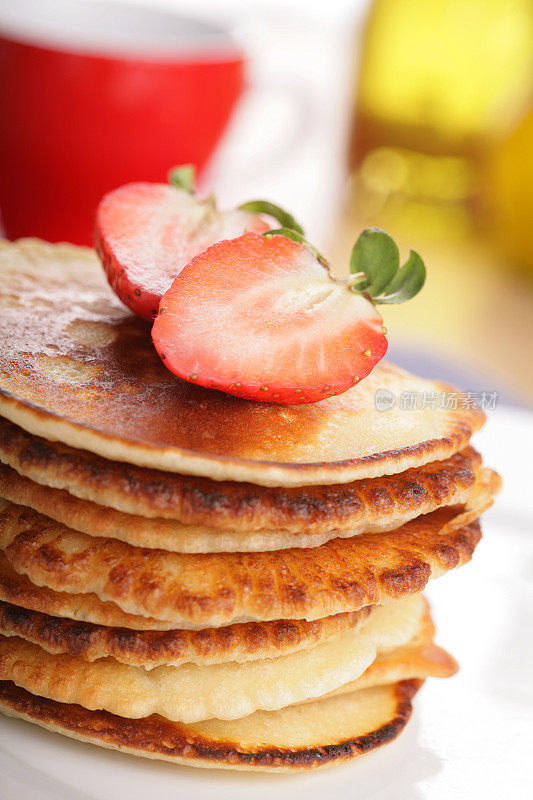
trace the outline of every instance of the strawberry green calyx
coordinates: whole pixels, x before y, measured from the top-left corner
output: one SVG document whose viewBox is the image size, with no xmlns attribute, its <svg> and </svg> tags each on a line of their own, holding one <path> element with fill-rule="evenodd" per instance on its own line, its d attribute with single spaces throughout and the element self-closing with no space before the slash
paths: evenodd
<svg viewBox="0 0 533 800">
<path fill-rule="evenodd" d="M 299 234 L 303 237 L 305 233 L 303 229 L 291 214 L 275 204 L 264 200 L 254 200 L 243 204 L 238 207 L 239 210 L 257 214 L 265 214 L 275 219 L 280 223 L 281 229 L 287 229 L 295 232 Z"/>
<path fill-rule="evenodd" d="M 176 166 L 169 170 L 168 177 L 169 184 L 179 189 L 185 190 L 191 194 L 195 194 L 196 188 L 196 171 L 193 164 L 184 164 L 186 165 Z"/>
<path fill-rule="evenodd" d="M 412 249 L 408 260 L 400 267 L 399 251 L 393 239 L 385 232 L 376 228 L 367 229 L 360 235 L 353 248 L 350 260 L 350 270 L 353 274 L 351 278 L 333 278 L 336 282 L 346 284 L 353 292 L 364 294 L 373 304 L 399 304 L 407 301 L 416 295 L 422 288 L 425 282 L 426 270 L 420 255 Z M 330 270 L 329 262 L 325 258 L 302 234 L 289 228 L 281 228 L 265 231 L 262 235 L 268 237 L 282 235 L 305 246 L 323 266 Z"/>
<path fill-rule="evenodd" d="M 353 291 L 365 293 L 376 304 L 398 304 L 410 300 L 422 289 L 426 278 L 426 269 L 422 259 L 416 251 L 412 250 L 406 262 L 400 267 L 399 251 L 393 239 L 383 230 L 376 228 L 368 228 L 361 234 L 353 247 L 350 259 L 350 270 L 353 275 L 351 286 Z"/>
</svg>

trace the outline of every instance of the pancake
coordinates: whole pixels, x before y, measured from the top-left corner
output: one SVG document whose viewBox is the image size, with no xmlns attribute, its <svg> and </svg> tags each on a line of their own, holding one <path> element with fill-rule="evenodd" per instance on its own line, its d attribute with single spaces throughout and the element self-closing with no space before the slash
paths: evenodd
<svg viewBox="0 0 533 800">
<path fill-rule="evenodd" d="M 373 479 L 401 483 L 407 488 L 404 504 L 393 502 L 390 514 L 380 514 L 382 496 L 377 488 L 369 497 L 368 506 L 361 508 L 361 521 L 354 528 L 311 534 L 304 529 L 301 533 L 276 530 L 243 531 L 239 530 L 222 530 L 201 525 L 185 525 L 175 520 L 143 517 L 122 512 L 75 497 L 68 492 L 43 486 L 0 464 L 0 497 L 20 505 L 28 506 L 69 527 L 93 536 L 115 538 L 135 546 L 185 553 L 234 552 L 253 552 L 285 549 L 292 547 L 316 547 L 333 538 L 393 530 L 418 515 L 430 512 L 442 505 L 465 503 L 475 481 L 475 474 L 470 468 L 459 467 L 456 481 L 448 474 L 448 485 L 455 488 L 444 498 L 441 492 L 438 498 L 423 489 L 420 482 L 402 478 L 404 472 L 397 478 Z M 442 485 L 436 472 L 428 479 Z M 459 453 L 455 458 L 459 462 L 466 459 Z"/>
<path fill-rule="evenodd" d="M 376 610 L 368 630 L 350 631 L 335 639 L 316 647 L 274 659 L 264 659 L 244 664 L 227 663 L 202 666 L 189 664 L 157 667 L 152 670 L 123 665 L 111 658 L 88 662 L 76 656 L 50 654 L 41 648 L 18 637 L 0 637 L 0 680 L 10 680 L 35 694 L 62 702 L 79 704 L 92 710 L 105 710 L 126 718 L 141 718 L 155 713 L 173 721 L 191 723 L 213 718 L 230 720 L 246 716 L 258 710 L 276 710 L 295 703 L 317 698 L 354 682 L 375 660 L 384 642 L 393 648 L 405 645 L 416 637 L 424 625 L 425 602 L 419 595 Z"/>
<path fill-rule="evenodd" d="M 345 393 L 313 404 L 288 406 L 247 401 L 176 379 L 163 365 L 151 343 L 148 324 L 125 309 L 111 291 L 95 254 L 87 249 L 23 239 L 20 243 L 0 242 L 0 302 L 4 324 L 0 331 L 0 414 L 31 433 L 112 459 L 155 469 L 198 475 L 218 480 L 244 481 L 266 485 L 292 486 L 340 483 L 403 471 L 414 466 L 449 457 L 466 446 L 472 433 L 482 425 L 485 416 L 477 408 L 451 408 L 445 385 L 415 377 L 392 365 L 380 363 L 366 379 Z M 376 392 L 389 392 L 398 401 L 387 412 L 376 409 Z M 404 410 L 399 399 L 406 395 L 431 398 L 414 410 Z"/>
<path fill-rule="evenodd" d="M 112 626 L 139 631 L 167 631 L 176 627 L 172 622 L 128 614 L 113 603 L 101 601 L 94 593 L 78 594 L 54 591 L 45 587 L 39 587 L 29 581 L 27 577 L 14 571 L 4 554 L 0 552 L 0 600 L 16 604 L 22 608 L 43 612 L 76 621 L 95 623 L 103 627 Z"/>
<path fill-rule="evenodd" d="M 50 731 L 61 733 L 75 739 L 131 754 L 190 766 L 259 771 L 284 772 L 307 770 L 338 764 L 357 758 L 393 740 L 402 731 L 410 717 L 412 709 L 411 702 L 421 684 L 419 679 L 369 688 L 339 697 L 328 698 L 271 712 L 257 712 L 236 722 L 213 720 L 192 725 L 170 722 L 156 715 L 141 720 L 129 720 L 101 711 L 90 711 L 78 706 L 37 697 L 7 681 L 0 682 L 0 709 L 7 715 L 33 722 Z"/>
<path fill-rule="evenodd" d="M 126 666 L 112 659 L 87 662 L 75 656 L 49 654 L 37 646 L 16 637 L 0 638 L 0 680 L 11 680 L 32 692 L 62 702 L 74 702 L 92 710 L 104 709 L 123 717 L 140 718 L 156 713 L 174 721 L 189 723 L 212 718 L 233 719 L 247 715 L 259 709 L 274 710 L 303 700 L 320 696 L 360 676 L 376 657 L 376 650 L 371 640 L 364 636 L 349 633 L 337 640 L 297 653 L 274 659 L 259 660 L 242 665 L 232 663 L 202 666 L 188 664 L 177 667 L 161 666 L 148 671 L 141 667 Z"/>
<path fill-rule="evenodd" d="M 0 633 L 4 636 L 16 636 L 38 645 L 49 653 L 77 655 L 87 661 L 111 657 L 122 663 L 149 669 L 162 664 L 178 666 L 183 663 L 210 664 L 233 662 L 242 663 L 261 658 L 271 658 L 305 649 L 339 636 L 348 630 L 362 630 L 369 616 L 380 607 L 371 606 L 350 614 L 340 615 L 313 622 L 283 620 L 267 623 L 250 623 L 203 631 L 138 631 L 87 624 L 60 618 L 0 602 Z M 413 617 L 409 615 L 409 599 L 395 603 L 406 610 L 407 617 L 396 617 L 396 626 L 412 625 Z M 381 634 L 380 648 L 389 649 L 386 642 Z"/>
<path fill-rule="evenodd" d="M 0 612 L 5 634 L 19 635 L 42 646 L 50 652 L 71 652 L 89 660 L 111 656 L 122 662 L 150 667 L 164 663 L 219 663 L 234 661 L 241 663 L 259 658 L 268 658 L 310 647 L 358 626 L 373 609 L 368 606 L 354 612 L 347 612 L 311 621 L 301 620 L 278 620 L 230 625 L 226 627 L 186 630 L 175 629 L 173 623 L 127 614 L 113 603 L 104 603 L 94 594 L 69 594 L 35 586 L 26 577 L 15 572 L 0 552 L 0 600 L 4 601 Z"/>
<path fill-rule="evenodd" d="M 434 644 L 435 629 L 427 603 L 416 635 L 405 645 L 385 650 L 383 638 L 381 642 L 382 649 L 378 656 L 360 678 L 326 695 L 331 696 L 348 693 L 358 689 L 415 678 L 423 679 L 430 676 L 444 678 L 450 677 L 458 671 L 458 665 L 454 658 L 446 651 Z M 369 627 L 371 633 L 371 621 Z"/>
<path fill-rule="evenodd" d="M 379 656 L 358 680 L 344 687 L 336 694 L 346 694 L 352 691 L 404 680 L 421 679 L 428 677 L 447 678 L 453 676 L 458 670 L 458 664 L 450 654 L 431 642 L 414 642 Z"/>
<path fill-rule="evenodd" d="M 485 469 L 486 484 L 481 485 L 477 503 L 469 511 L 462 507 L 447 507 L 413 520 L 396 531 L 375 535 L 367 534 L 347 539 L 334 539 L 319 547 L 250 554 L 229 553 L 192 555 L 137 548 L 116 540 L 96 538 L 69 529 L 30 509 L 11 505 L 0 514 L 0 546 L 15 571 L 27 575 L 33 583 L 76 594 L 92 592 L 102 600 L 114 602 L 125 612 L 174 621 L 176 627 L 217 627 L 237 622 L 274 619 L 315 619 L 397 599 L 422 591 L 428 580 L 468 561 L 481 535 L 476 519 L 491 502 L 493 473 Z"/>
<path fill-rule="evenodd" d="M 141 468 L 121 462 L 107 460 L 88 452 L 33 436 L 0 417 L 0 459 L 19 473 L 42 485 L 68 491 L 71 495 L 142 518 L 172 519 L 191 525 L 250 533 L 265 530 L 280 530 L 298 534 L 318 534 L 338 530 L 360 530 L 364 526 L 390 523 L 392 519 L 406 521 L 406 516 L 427 513 L 439 506 L 460 502 L 461 495 L 475 483 L 475 472 L 481 464 L 480 456 L 470 447 L 448 459 L 407 470 L 399 474 L 335 485 L 285 488 L 258 486 L 250 483 L 226 482 Z M 27 505 L 31 503 L 20 498 L 19 503 Z M 52 517 L 43 507 L 38 509 Z"/>
<path fill-rule="evenodd" d="M 79 656 L 88 661 L 111 657 L 122 663 L 149 669 L 164 664 L 179 665 L 184 663 L 211 664 L 230 662 L 242 663 L 263 658 L 271 658 L 309 648 L 338 636 L 349 630 L 358 630 L 376 607 L 366 607 L 356 612 L 341 614 L 309 622 L 302 620 L 280 620 L 261 623 L 253 622 L 200 631 L 182 630 L 139 630 L 80 622 L 5 603 L 0 601 L 0 633 L 5 636 L 18 636 L 36 644 L 52 654 L 66 653 Z M 43 592 L 41 607 L 49 607 L 45 593 L 55 595 L 54 591 L 33 587 L 39 598 Z M 3 590 L 2 569 L 0 565 L 0 596 L 7 594 Z M 25 577 L 13 572 L 14 578 L 29 583 Z M 90 596 L 62 595 L 62 597 L 83 599 Z M 133 617 L 134 622 L 146 622 L 143 618 Z"/>
</svg>

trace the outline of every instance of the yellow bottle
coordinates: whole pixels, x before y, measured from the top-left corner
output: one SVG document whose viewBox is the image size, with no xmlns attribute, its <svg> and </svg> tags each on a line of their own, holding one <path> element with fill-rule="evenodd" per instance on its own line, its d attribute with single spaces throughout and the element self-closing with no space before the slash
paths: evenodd
<svg viewBox="0 0 533 800">
<path fill-rule="evenodd" d="M 524 106 L 533 96 L 533 0 L 374 0 L 363 36 L 350 156 L 353 179 L 353 201 L 359 217 L 394 227 L 415 227 L 440 236 L 469 231 L 480 218 L 484 203 L 481 191 L 487 154 L 505 139 L 523 116 Z"/>
<path fill-rule="evenodd" d="M 488 151 L 483 175 L 487 212 L 490 222 L 489 230 L 493 240 L 506 261 L 533 276 L 533 103 L 531 108 L 518 125 L 499 141 Z"/>
</svg>

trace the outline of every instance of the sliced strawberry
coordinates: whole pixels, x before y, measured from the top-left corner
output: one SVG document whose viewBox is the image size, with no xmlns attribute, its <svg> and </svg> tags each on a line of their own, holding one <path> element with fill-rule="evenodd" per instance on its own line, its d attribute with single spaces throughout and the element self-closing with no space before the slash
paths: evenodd
<svg viewBox="0 0 533 800">
<path fill-rule="evenodd" d="M 334 280 L 317 255 L 303 244 L 281 235 L 263 236 L 256 233 L 246 233 L 238 238 L 217 243 L 192 259 L 175 280 L 163 297 L 152 331 L 154 344 L 165 365 L 174 373 L 185 380 L 242 397 L 262 401 L 295 404 L 311 402 L 342 393 L 366 376 L 383 356 L 387 348 L 381 317 L 366 296 L 354 292 L 345 282 Z"/>
<path fill-rule="evenodd" d="M 239 236 L 246 231 L 267 231 L 270 226 L 260 215 L 242 210 L 218 211 L 212 198 L 202 201 L 185 189 L 165 184 L 131 183 L 112 191 L 103 198 L 97 210 L 95 236 L 95 246 L 104 266 L 110 285 L 124 304 L 141 317 L 151 321 L 156 315 L 161 297 L 185 265 L 197 254 L 218 241 Z"/>
</svg>

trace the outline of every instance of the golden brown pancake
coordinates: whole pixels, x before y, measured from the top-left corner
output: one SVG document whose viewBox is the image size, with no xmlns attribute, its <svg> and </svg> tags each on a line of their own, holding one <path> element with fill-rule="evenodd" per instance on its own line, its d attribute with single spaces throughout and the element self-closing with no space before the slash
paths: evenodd
<svg viewBox="0 0 533 800">
<path fill-rule="evenodd" d="M 415 377 L 389 364 L 380 363 L 366 379 L 344 394 L 312 404 L 293 406 L 246 401 L 179 380 L 163 366 L 151 343 L 149 325 L 126 310 L 110 290 L 95 254 L 87 249 L 23 239 L 20 243 L 0 243 L 0 300 L 3 322 L 0 332 L 0 414 L 33 434 L 93 452 L 106 458 L 167 471 L 200 475 L 218 480 L 236 480 L 268 485 L 330 484 L 400 472 L 412 467 L 449 457 L 466 446 L 473 431 L 481 426 L 485 416 L 475 408 L 449 408 L 446 386 Z M 378 391 L 390 392 L 399 401 L 387 411 L 376 410 L 375 398 Z M 404 410 L 400 398 L 406 394 L 432 398 L 415 410 Z"/>
<path fill-rule="evenodd" d="M 320 547 L 248 554 L 230 553 L 192 555 L 137 548 L 116 540 L 95 538 L 69 529 L 30 509 L 11 505 L 0 514 L 0 547 L 15 570 L 28 576 L 33 583 L 76 594 L 94 592 L 101 600 L 114 602 L 126 612 L 174 621 L 177 627 L 213 627 L 256 620 L 306 618 L 314 619 L 400 598 L 422 590 L 428 580 L 468 561 L 481 535 L 475 519 L 491 503 L 493 473 L 486 470 L 487 484 L 480 488 L 479 502 L 470 510 L 460 507 L 447 507 L 416 519 L 394 532 L 331 540 Z"/>
<path fill-rule="evenodd" d="M 375 524 L 410 513 L 427 513 L 439 506 L 460 502 L 459 496 L 474 484 L 475 474 L 481 463 L 480 455 L 470 448 L 447 459 L 407 470 L 399 474 L 335 485 L 284 488 L 258 486 L 254 484 L 212 480 L 141 468 L 121 462 L 107 460 L 88 452 L 33 436 L 0 417 L 0 459 L 19 473 L 42 485 L 67 491 L 74 496 L 140 517 L 179 520 L 185 525 L 196 525 L 247 532 L 266 530 L 283 530 L 298 534 L 304 530 L 310 534 L 321 534 L 326 531 L 354 529 L 363 524 Z"/>
<path fill-rule="evenodd" d="M 66 491 L 43 486 L 21 475 L 13 469 L 0 464 L 0 496 L 16 504 L 28 506 L 72 528 L 94 536 L 115 538 L 133 545 L 183 553 L 238 552 L 277 550 L 293 547 L 315 547 L 333 538 L 393 530 L 419 514 L 429 513 L 439 506 L 465 503 L 476 480 L 467 454 L 458 454 L 443 465 L 443 477 L 438 473 L 439 463 L 431 465 L 435 471 L 423 468 L 398 475 L 358 482 L 365 483 L 392 484 L 393 489 L 381 491 L 381 487 L 369 488 L 365 504 L 359 499 L 359 518 L 347 529 L 330 529 L 312 534 L 305 526 L 298 532 L 283 530 L 234 530 L 200 525 L 185 525 L 173 519 L 151 518 L 126 513 L 76 497 Z M 428 491 L 427 485 L 433 486 L 435 491 Z"/>
<path fill-rule="evenodd" d="M 260 771 L 286 772 L 319 768 L 355 759 L 393 740 L 404 728 L 411 715 L 411 701 L 423 681 L 412 680 L 364 689 L 345 695 L 293 706 L 274 712 L 257 712 L 236 722 L 215 720 L 189 725 L 170 722 L 156 715 L 141 720 L 129 720 L 101 711 L 90 711 L 80 706 L 56 702 L 33 695 L 9 681 L 0 681 L 0 708 L 5 714 L 35 723 L 48 730 L 61 733 L 75 739 L 131 754 L 191 766 Z"/>
<path fill-rule="evenodd" d="M 175 623 L 167 621 L 127 614 L 113 603 L 101 601 L 94 593 L 78 594 L 54 591 L 46 587 L 37 586 L 29 581 L 27 577 L 14 571 L 4 554 L 0 551 L 0 600 L 29 609 L 79 621 L 96 623 L 100 625 L 143 631 L 167 631 L 175 628 Z"/>
<path fill-rule="evenodd" d="M 142 631 L 91 624 L 53 616 L 0 601 L 0 633 L 4 636 L 16 636 L 38 645 L 49 653 L 76 655 L 88 661 L 111 657 L 122 663 L 151 669 L 162 664 L 180 665 L 184 663 L 207 664 L 230 662 L 243 663 L 261 658 L 272 658 L 309 648 L 338 636 L 349 630 L 359 630 L 377 607 L 372 606 L 353 612 L 310 622 L 299 620 L 284 620 L 262 623 L 247 623 L 221 628 L 198 631 Z"/>
<path fill-rule="evenodd" d="M 389 653 L 380 654 L 360 678 L 334 692 L 329 693 L 323 697 L 330 697 L 349 694 L 356 691 L 406 680 L 418 679 L 423 680 L 428 677 L 445 678 L 452 677 L 459 669 L 457 662 L 448 652 L 431 642 L 425 643 L 410 643 Z"/>
<path fill-rule="evenodd" d="M 163 665 L 151 670 L 123 665 L 110 657 L 90 663 L 76 656 L 62 654 L 52 655 L 38 646 L 17 637 L 0 637 L 0 680 L 11 680 L 34 694 L 67 703 L 75 703 L 92 710 L 105 710 L 129 719 L 146 717 L 154 713 L 177 722 L 193 723 L 210 719 L 238 719 L 260 710 L 278 710 L 286 706 L 358 687 L 357 681 L 382 653 L 386 653 L 389 666 L 366 678 L 366 685 L 373 683 L 390 669 L 404 669 L 394 652 L 410 644 L 414 645 L 423 635 L 429 613 L 423 597 L 417 596 L 379 608 L 360 631 L 351 631 L 324 644 L 286 656 L 241 664 L 228 663 L 205 666 L 187 664 L 177 667 Z M 381 646 L 387 643 L 391 646 L 388 651 Z"/>
<path fill-rule="evenodd" d="M 35 645 L 16 637 L 5 638 L 0 636 L 0 680 L 10 680 L 36 694 L 63 702 L 80 704 L 92 710 L 104 709 L 126 718 L 142 718 L 155 713 L 173 721 L 191 723 L 213 718 L 236 719 L 261 710 L 276 710 L 300 701 L 318 697 L 359 677 L 377 656 L 372 641 L 363 635 L 350 632 L 342 637 L 312 648 L 275 659 L 259 660 L 242 664 L 229 663 L 204 666 L 187 664 L 177 667 L 164 665 L 148 671 L 141 667 L 126 666 L 110 658 L 88 663 L 75 656 L 50 654 Z"/>
<path fill-rule="evenodd" d="M 327 695 L 344 694 L 358 689 L 415 678 L 423 679 L 430 676 L 444 678 L 450 677 L 458 671 L 458 665 L 454 658 L 446 651 L 434 644 L 435 628 L 426 602 L 425 612 L 418 631 L 412 640 L 405 645 L 390 650 L 386 652 L 382 651 L 361 677 L 351 683 Z"/>
<path fill-rule="evenodd" d="M 189 630 L 135 630 L 123 627 L 112 627 L 62 618 L 0 601 L 0 633 L 6 636 L 17 636 L 34 643 L 53 654 L 67 653 L 81 657 L 87 661 L 111 657 L 122 663 L 151 669 L 162 664 L 179 665 L 183 663 L 208 664 L 231 662 L 243 663 L 261 658 L 271 658 L 309 648 L 338 636 L 346 631 L 359 629 L 375 607 L 366 607 L 360 610 L 308 622 L 304 620 L 279 620 L 260 623 L 252 622 L 199 631 Z M 29 583 L 25 577 L 13 572 L 15 579 Z M 51 590 L 34 587 L 36 595 L 43 591 L 54 594 Z M 4 593 L 0 566 L 0 597 Z M 43 606 L 47 605 L 45 595 Z M 66 595 L 71 598 L 80 596 Z"/>
</svg>

